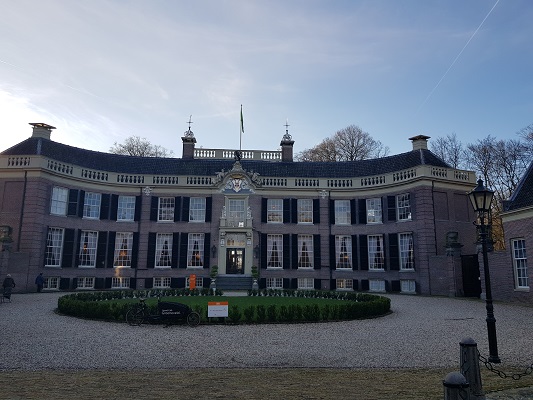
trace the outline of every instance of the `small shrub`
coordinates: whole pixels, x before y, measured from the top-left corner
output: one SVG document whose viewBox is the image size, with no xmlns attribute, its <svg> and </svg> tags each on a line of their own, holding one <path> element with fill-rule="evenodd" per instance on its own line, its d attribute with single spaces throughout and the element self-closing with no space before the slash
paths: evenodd
<svg viewBox="0 0 533 400">
<path fill-rule="evenodd" d="M 267 318 L 269 322 L 273 322 L 277 321 L 277 309 L 275 305 L 269 305 L 267 309 Z"/>
<path fill-rule="evenodd" d="M 248 306 L 250 307 L 246 307 L 243 312 L 245 321 L 248 323 L 252 323 L 254 319 L 255 313 L 255 307 L 253 306 Z"/>
<path fill-rule="evenodd" d="M 228 316 L 232 322 L 237 324 L 240 322 L 242 315 L 240 310 L 238 306 L 233 305 L 233 306 L 230 307 L 228 311 Z"/>
<path fill-rule="evenodd" d="M 257 321 L 261 323 L 265 321 L 266 319 L 266 309 L 264 305 L 259 305 L 256 307 L 257 315 Z"/>
</svg>

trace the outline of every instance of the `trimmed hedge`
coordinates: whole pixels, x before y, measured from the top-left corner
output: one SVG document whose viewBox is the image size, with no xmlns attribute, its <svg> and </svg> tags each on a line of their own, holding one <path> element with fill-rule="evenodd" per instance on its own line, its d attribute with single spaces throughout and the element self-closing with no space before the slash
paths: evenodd
<svg viewBox="0 0 533 400">
<path fill-rule="evenodd" d="M 193 309 L 200 314 L 203 323 L 215 323 L 228 322 L 236 324 L 243 323 L 277 323 L 331 321 L 371 318 L 384 315 L 390 312 L 390 299 L 385 297 L 366 293 L 318 291 L 278 290 L 263 290 L 261 291 L 249 291 L 249 296 L 256 297 L 289 297 L 331 299 L 331 303 L 323 304 L 290 304 L 286 305 L 262 304 L 241 306 L 237 305 L 231 305 L 228 311 L 228 316 L 226 320 L 217 318 L 209 320 L 207 316 L 207 305 L 194 305 Z M 106 292 L 76 293 L 63 296 L 58 300 L 58 308 L 61 313 L 73 316 L 86 318 L 117 321 L 123 321 L 126 312 L 132 306 L 132 302 L 120 302 L 112 300 L 125 299 L 134 299 L 139 297 L 176 296 L 206 296 L 210 295 L 209 289 L 198 290 L 178 289 L 176 290 L 113 291 Z M 151 313 L 157 313 L 157 305 L 149 305 Z M 223 295 L 218 290 L 216 295 Z"/>
</svg>

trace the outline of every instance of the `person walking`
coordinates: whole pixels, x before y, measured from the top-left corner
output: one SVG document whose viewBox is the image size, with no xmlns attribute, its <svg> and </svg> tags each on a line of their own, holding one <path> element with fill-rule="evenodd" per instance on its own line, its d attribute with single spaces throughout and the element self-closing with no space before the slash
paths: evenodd
<svg viewBox="0 0 533 400">
<path fill-rule="evenodd" d="M 39 293 L 42 291 L 44 283 L 43 273 L 42 272 L 36 277 L 35 282 L 36 286 L 37 284 L 37 292 Z"/>
<path fill-rule="evenodd" d="M 9 300 L 10 300 L 12 289 L 13 288 L 15 287 L 15 283 L 13 278 L 12 278 L 10 274 L 7 274 L 7 275 L 3 282 L 3 297 Z"/>
</svg>

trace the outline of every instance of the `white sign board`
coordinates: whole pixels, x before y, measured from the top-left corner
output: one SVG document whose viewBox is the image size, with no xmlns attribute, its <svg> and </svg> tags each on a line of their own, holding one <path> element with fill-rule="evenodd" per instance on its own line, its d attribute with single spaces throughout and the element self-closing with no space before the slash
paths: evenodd
<svg viewBox="0 0 533 400">
<path fill-rule="evenodd" d="M 208 302 L 208 318 L 217 317 L 228 317 L 228 303 L 227 301 L 225 302 Z"/>
</svg>

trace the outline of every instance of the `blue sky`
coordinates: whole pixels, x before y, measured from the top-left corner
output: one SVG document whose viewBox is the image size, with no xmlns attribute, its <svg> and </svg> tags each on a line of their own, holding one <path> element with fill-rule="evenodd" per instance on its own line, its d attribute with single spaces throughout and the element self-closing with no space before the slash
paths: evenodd
<svg viewBox="0 0 533 400">
<path fill-rule="evenodd" d="M 242 149 L 277 150 L 288 118 L 296 152 L 313 146 L 340 129 L 354 123 L 390 148 L 391 155 L 411 150 L 410 136 L 422 134 L 435 138 L 455 133 L 465 144 L 490 135 L 500 138 L 514 138 L 517 131 L 533 122 L 533 3 L 529 0 L 386 0 L 350 1 L 290 0 L 136 1 L 0 0 L 0 120 L 2 124 L 1 151 L 31 136 L 30 122 L 44 122 L 56 127 L 52 140 L 102 152 L 131 135 L 138 135 L 174 151 L 175 156 L 181 157 L 181 140 L 191 114 L 198 148 L 239 148 L 239 112 L 243 104 L 244 126 Z"/>
</svg>

